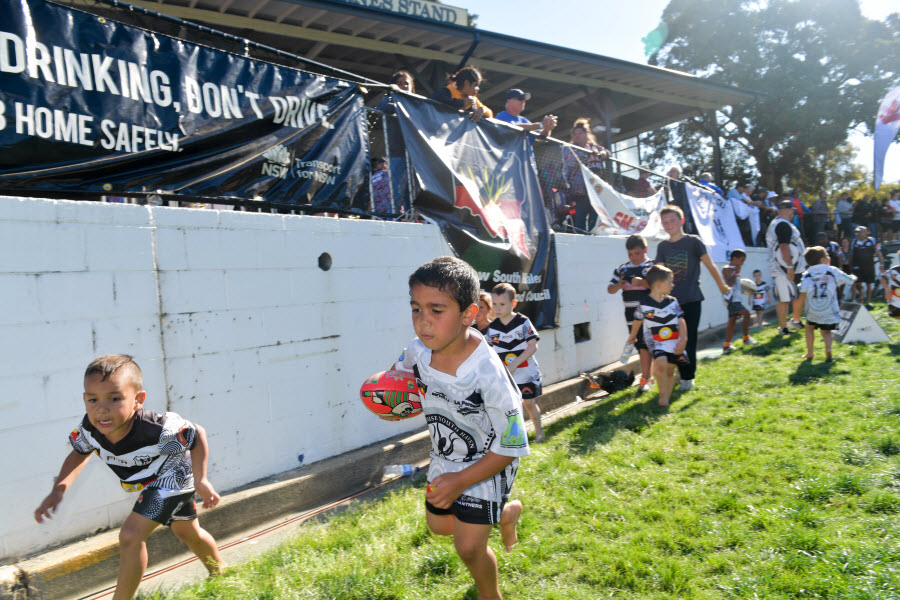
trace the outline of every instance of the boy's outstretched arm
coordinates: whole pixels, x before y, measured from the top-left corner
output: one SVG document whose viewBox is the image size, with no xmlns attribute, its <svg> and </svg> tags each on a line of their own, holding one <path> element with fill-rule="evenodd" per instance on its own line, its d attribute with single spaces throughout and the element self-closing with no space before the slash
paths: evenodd
<svg viewBox="0 0 900 600">
<path fill-rule="evenodd" d="M 426 491 L 426 500 L 434 506 L 441 509 L 448 509 L 462 494 L 466 489 L 499 473 L 514 461 L 516 457 L 504 456 L 488 451 L 483 457 L 464 470 L 454 473 L 445 473 L 435 478 L 429 485 L 430 491 Z"/>
<path fill-rule="evenodd" d="M 197 435 L 197 439 L 195 445 L 190 451 L 194 482 L 195 491 L 200 495 L 203 500 L 203 508 L 210 508 L 215 507 L 221 498 L 207 479 L 208 446 L 205 429 L 200 426 L 195 424 Z"/>
<path fill-rule="evenodd" d="M 74 481 L 83 469 L 92 454 L 82 454 L 74 450 L 72 450 L 65 460 L 56 479 L 52 490 L 35 511 L 34 514 L 35 520 L 39 523 L 43 523 L 45 519 L 52 518 L 52 513 L 61 502 L 64 494 Z"/>
<path fill-rule="evenodd" d="M 632 328 L 629 337 L 625 343 L 632 343 L 636 342 L 638 333 L 642 326 L 643 320 L 634 319 L 632 324 Z"/>
<path fill-rule="evenodd" d="M 724 294 L 729 291 L 729 287 L 725 285 L 719 272 L 708 253 L 701 256 L 700 260 L 706 267 L 715 281 L 721 293 Z"/>
</svg>

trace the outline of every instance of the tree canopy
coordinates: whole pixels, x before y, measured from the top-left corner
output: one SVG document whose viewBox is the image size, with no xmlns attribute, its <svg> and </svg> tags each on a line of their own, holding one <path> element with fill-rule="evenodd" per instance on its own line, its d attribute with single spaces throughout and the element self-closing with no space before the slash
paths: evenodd
<svg viewBox="0 0 900 600">
<path fill-rule="evenodd" d="M 871 133 L 878 105 L 887 91 L 900 82 L 900 14 L 894 13 L 884 22 L 870 20 L 861 15 L 858 0 L 671 0 L 662 15 L 669 32 L 668 40 L 648 59 L 650 64 L 676 69 L 760 93 L 758 101 L 723 109 L 681 123 L 677 128 L 651 135 L 652 161 L 659 161 L 668 154 L 687 164 L 710 166 L 712 151 L 708 142 L 718 128 L 722 141 L 726 180 L 756 176 L 768 189 L 781 189 L 792 178 L 809 181 L 811 172 L 830 163 L 822 158 L 834 153 L 846 141 L 849 128 L 864 127 Z"/>
</svg>

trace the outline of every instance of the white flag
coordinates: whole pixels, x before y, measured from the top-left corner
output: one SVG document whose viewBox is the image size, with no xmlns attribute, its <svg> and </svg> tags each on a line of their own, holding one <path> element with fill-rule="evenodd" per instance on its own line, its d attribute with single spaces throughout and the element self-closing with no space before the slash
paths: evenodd
<svg viewBox="0 0 900 600">
<path fill-rule="evenodd" d="M 689 200 L 692 216 L 699 236 L 706 246 L 709 254 L 714 262 L 727 262 L 731 251 L 737 248 L 742 248 L 744 244 L 730 201 L 709 189 L 684 183 L 686 194 Z"/>
<path fill-rule="evenodd" d="M 599 216 L 594 231 L 602 233 L 628 235 L 638 233 L 647 238 L 666 238 L 660 223 L 659 211 L 665 203 L 665 190 L 661 189 L 651 197 L 637 198 L 621 194 L 582 164 L 581 168 L 591 204 Z"/>
<path fill-rule="evenodd" d="M 876 118 L 874 138 L 874 187 L 877 192 L 882 180 L 885 156 L 889 146 L 896 136 L 900 125 L 900 85 L 889 92 L 881 104 Z"/>
</svg>

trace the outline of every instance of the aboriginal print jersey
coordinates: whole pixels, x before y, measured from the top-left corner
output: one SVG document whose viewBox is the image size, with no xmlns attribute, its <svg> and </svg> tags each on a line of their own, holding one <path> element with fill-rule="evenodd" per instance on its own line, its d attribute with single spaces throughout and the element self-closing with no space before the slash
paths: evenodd
<svg viewBox="0 0 900 600">
<path fill-rule="evenodd" d="M 680 337 L 678 320 L 683 317 L 683 312 L 677 300 L 672 296 L 666 296 L 660 301 L 656 301 L 648 294 L 635 310 L 634 319 L 642 321 L 642 329 L 645 342 L 651 351 L 658 350 L 673 353 Z"/>
<path fill-rule="evenodd" d="M 527 349 L 527 344 L 530 339 L 540 340 L 530 320 L 520 313 L 515 313 L 509 324 L 503 324 L 499 318 L 494 320 L 488 327 L 485 337 L 497 353 L 504 364 L 509 364 Z M 513 375 L 514 380 L 518 385 L 532 382 L 541 383 L 541 374 L 536 360 L 533 355 L 518 367 Z"/>
<path fill-rule="evenodd" d="M 770 269 L 772 273 L 786 273 L 789 268 L 793 267 L 796 274 L 806 268 L 806 262 L 804 257 L 805 247 L 798 229 L 785 219 L 775 218 L 769 225 L 765 238 L 770 257 Z M 791 257 L 791 265 L 785 261 L 780 248 L 781 243 L 788 243 Z M 779 231 L 784 232 L 784 237 L 779 240 Z"/>
<path fill-rule="evenodd" d="M 766 307 L 769 303 L 769 291 L 770 287 L 767 282 L 761 282 L 756 284 L 756 290 L 752 298 L 752 307 Z"/>
<path fill-rule="evenodd" d="M 800 284 L 800 293 L 806 293 L 804 313 L 808 321 L 819 324 L 836 324 L 841 322 L 839 303 L 837 291 L 838 286 L 854 282 L 853 278 L 836 267 L 825 264 L 819 264 L 809 268 L 803 275 Z"/>
<path fill-rule="evenodd" d="M 446 472 L 459 472 L 484 456 L 487 451 L 504 456 L 517 457 L 504 471 L 469 488 L 463 494 L 495 502 L 502 502 L 508 495 L 518 467 L 519 457 L 528 455 L 529 449 L 523 416 L 521 395 L 518 388 L 496 354 L 482 337 L 480 345 L 459 367 L 455 376 L 430 368 L 431 352 L 418 338 L 412 341 L 398 360 L 394 369 L 414 372 L 422 395 L 422 404 L 432 444 L 428 482 Z"/>
<path fill-rule="evenodd" d="M 170 412 L 161 415 L 148 410 L 138 410 L 135 415 L 133 426 L 127 435 L 115 444 L 109 442 L 90 422 L 86 414 L 78 427 L 71 432 L 69 440 L 74 450 L 82 454 L 94 453 L 114 471 L 126 492 L 142 491 L 145 487 L 158 488 L 164 497 L 191 492 L 194 488 L 191 462 L 186 453 L 195 446 L 197 435 L 194 425 L 177 414 Z"/>
<path fill-rule="evenodd" d="M 632 325 L 634 310 L 642 297 L 648 293 L 648 289 L 644 287 L 632 285 L 632 280 L 637 277 L 643 278 L 649 268 L 653 266 L 654 262 L 649 259 L 637 265 L 629 261 L 621 265 L 614 270 L 613 275 L 609 283 L 611 285 L 615 285 L 622 281 L 626 282 L 622 290 L 622 297 L 625 309 L 625 318 L 628 325 Z"/>
<path fill-rule="evenodd" d="M 889 305 L 895 307 L 900 308 L 900 265 L 897 265 L 884 272 L 882 276 L 887 280 L 887 287 L 890 291 L 890 301 Z"/>
</svg>

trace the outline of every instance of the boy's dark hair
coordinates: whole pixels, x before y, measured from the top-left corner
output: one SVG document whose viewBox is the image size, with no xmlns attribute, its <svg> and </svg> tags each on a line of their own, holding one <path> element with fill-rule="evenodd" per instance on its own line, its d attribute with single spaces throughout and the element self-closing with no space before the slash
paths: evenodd
<svg viewBox="0 0 900 600">
<path fill-rule="evenodd" d="M 495 295 L 506 295 L 510 300 L 514 300 L 517 294 L 515 288 L 511 284 L 507 283 L 500 283 L 493 287 L 491 293 Z"/>
<path fill-rule="evenodd" d="M 677 214 L 680 218 L 684 219 L 684 213 L 682 209 L 678 206 L 673 204 L 668 204 L 663 207 L 660 211 L 660 216 L 669 213 L 673 213 Z"/>
<path fill-rule="evenodd" d="M 731 251 L 730 257 L 733 258 L 746 258 L 747 256 L 746 252 L 742 249 L 735 249 Z"/>
<path fill-rule="evenodd" d="M 121 369 L 127 369 L 134 385 L 138 390 L 142 390 L 142 373 L 140 368 L 134 361 L 132 356 L 124 354 L 107 354 L 94 359 L 88 366 L 85 371 L 84 376 L 86 378 L 90 375 L 97 374 L 101 376 L 101 381 L 105 381 L 116 372 Z"/>
<path fill-rule="evenodd" d="M 804 252 L 804 257 L 808 265 L 813 266 L 821 263 L 822 260 L 828 256 L 827 251 L 822 246 L 811 246 Z"/>
<path fill-rule="evenodd" d="M 754 276 L 757 273 L 762 273 L 760 269 L 755 269 L 752 273 Z"/>
<path fill-rule="evenodd" d="M 631 234 L 626 240 L 626 250 L 629 250 L 637 248 L 647 248 L 647 242 L 641 235 L 637 234 Z"/>
<path fill-rule="evenodd" d="M 644 277 L 647 284 L 652 288 L 657 282 L 661 282 L 671 277 L 674 277 L 673 271 L 661 264 L 655 264 L 646 273 Z"/>
<path fill-rule="evenodd" d="M 473 304 L 477 304 L 480 287 L 477 274 L 472 267 L 464 261 L 454 257 L 444 256 L 432 260 L 418 268 L 409 278 L 409 287 L 419 284 L 435 288 L 449 293 L 458 303 L 462 312 Z"/>
</svg>

